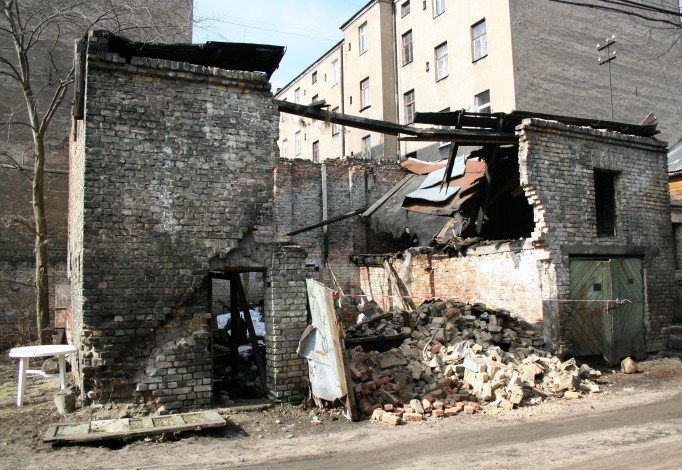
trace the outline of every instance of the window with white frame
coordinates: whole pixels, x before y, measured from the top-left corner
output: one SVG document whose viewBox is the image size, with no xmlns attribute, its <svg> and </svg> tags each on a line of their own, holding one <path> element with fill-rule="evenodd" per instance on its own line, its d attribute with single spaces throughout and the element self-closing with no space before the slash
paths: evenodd
<svg viewBox="0 0 682 470">
<path fill-rule="evenodd" d="M 405 123 L 410 124 L 414 122 L 415 108 L 415 97 L 414 90 L 411 90 L 404 94 L 404 105 Z"/>
<path fill-rule="evenodd" d="M 295 134 L 295 154 L 296 156 L 300 155 L 302 150 L 301 141 L 301 133 L 302 132 L 298 131 Z"/>
<path fill-rule="evenodd" d="M 289 140 L 285 139 L 282 141 L 281 150 L 281 154 L 282 158 L 288 158 L 288 141 Z"/>
<path fill-rule="evenodd" d="M 487 56 L 487 43 L 486 24 L 485 19 L 471 26 L 472 42 L 472 53 L 474 62 L 479 60 Z"/>
<path fill-rule="evenodd" d="M 312 83 L 316 83 L 317 81 L 318 76 L 318 72 L 316 71 L 315 70 L 312 74 Z"/>
<path fill-rule="evenodd" d="M 332 126 L 332 135 L 336 135 L 339 134 L 340 130 L 340 125 L 337 123 L 333 123 Z M 339 111 L 339 107 L 336 107 L 332 109 L 332 113 L 338 113 Z"/>
<path fill-rule="evenodd" d="M 369 81 L 369 77 L 360 82 L 361 99 L 360 108 L 364 109 L 370 106 L 370 96 Z"/>
<path fill-rule="evenodd" d="M 313 96 L 311 100 L 311 103 L 314 103 L 319 100 L 319 94 L 318 96 L 317 94 Z"/>
<path fill-rule="evenodd" d="M 319 141 L 314 141 L 312 147 L 312 159 L 314 163 L 319 163 Z"/>
<path fill-rule="evenodd" d="M 368 135 L 362 138 L 362 157 L 367 159 L 371 158 L 371 147 L 372 149 L 371 135 Z"/>
<path fill-rule="evenodd" d="M 475 108 L 477 113 L 490 113 L 492 112 L 490 100 L 490 92 L 491 91 L 487 90 L 475 96 Z"/>
<path fill-rule="evenodd" d="M 403 17 L 410 13 L 410 1 L 408 0 L 406 1 L 404 1 L 401 5 L 401 17 Z"/>
<path fill-rule="evenodd" d="M 445 0 L 433 0 L 433 14 L 434 18 L 442 14 L 445 10 Z"/>
<path fill-rule="evenodd" d="M 294 103 L 296 104 L 300 104 L 300 87 L 296 89 L 295 88 L 294 97 Z"/>
<path fill-rule="evenodd" d="M 447 43 L 444 43 L 439 46 L 435 48 L 436 68 L 436 81 L 440 80 L 448 76 L 448 52 Z"/>
<path fill-rule="evenodd" d="M 360 26 L 358 30 L 359 34 L 359 54 L 365 53 L 368 49 L 368 27 L 366 22 Z"/>
<path fill-rule="evenodd" d="M 331 63 L 331 86 L 333 86 L 337 85 L 339 81 L 338 60 L 339 59 L 334 59 Z"/>
<path fill-rule="evenodd" d="M 413 60 L 413 47 L 412 30 L 411 30 L 402 35 L 402 64 L 405 65 L 411 63 Z"/>
</svg>

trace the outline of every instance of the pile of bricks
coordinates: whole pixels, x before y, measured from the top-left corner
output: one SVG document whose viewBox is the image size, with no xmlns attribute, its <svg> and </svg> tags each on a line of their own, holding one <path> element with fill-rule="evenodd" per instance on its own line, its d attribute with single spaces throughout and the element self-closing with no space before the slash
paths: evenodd
<svg viewBox="0 0 682 470">
<path fill-rule="evenodd" d="M 371 351 L 366 352 L 359 346 L 351 350 L 350 371 L 359 412 L 375 420 L 395 424 L 407 421 L 419 421 L 428 417 L 447 417 L 462 412 L 474 414 L 482 407 L 497 407 L 509 409 L 550 398 L 576 399 L 585 394 L 600 392 L 599 385 L 591 381 L 601 373 L 585 365 L 579 367 L 573 359 L 563 362 L 542 348 L 542 341 L 530 325 L 514 320 L 505 310 L 488 308 L 482 304 L 465 304 L 453 301 L 437 301 L 424 304 L 409 315 L 410 326 L 401 325 L 402 313 L 378 320 L 392 325 L 384 328 L 411 333 L 400 346 L 384 352 Z"/>
</svg>

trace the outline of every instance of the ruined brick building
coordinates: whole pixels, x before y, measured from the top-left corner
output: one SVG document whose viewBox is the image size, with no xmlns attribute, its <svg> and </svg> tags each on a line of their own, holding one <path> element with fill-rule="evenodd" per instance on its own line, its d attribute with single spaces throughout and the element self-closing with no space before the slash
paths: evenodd
<svg viewBox="0 0 682 470">
<path fill-rule="evenodd" d="M 267 78 L 284 52 L 275 46 L 239 45 L 228 54 L 217 54 L 231 45 L 145 47 L 102 32 L 93 32 L 87 44 L 78 81 L 83 99 L 77 108 L 70 155 L 69 258 L 72 299 L 72 341 L 79 349 L 75 374 L 84 394 L 94 399 L 134 401 L 168 409 L 207 404 L 214 398 L 215 318 L 211 288 L 214 279 L 260 272 L 265 322 L 267 391 L 275 399 L 299 399 L 305 391 L 308 369 L 295 349 L 307 322 L 305 277 L 317 277 L 337 291 L 384 303 L 395 297 L 399 286 L 413 297 L 446 296 L 498 305 L 543 330 L 547 341 L 563 354 L 641 354 L 663 348 L 672 310 L 673 254 L 667 190 L 665 145 L 645 134 L 607 125 L 599 129 L 532 117 L 523 119 L 502 137 L 516 143 L 502 152 L 519 168 L 497 190 L 526 202 L 505 207 L 528 207 L 533 216 L 495 219 L 503 210 L 488 211 L 489 222 L 523 219 L 522 239 L 512 241 L 490 235 L 494 242 L 459 251 L 454 257 L 428 250 L 395 253 L 411 243 L 372 232 L 361 217 L 349 218 L 290 237 L 286 234 L 341 213 L 362 210 L 372 220 L 407 173 L 399 165 L 348 161 L 328 162 L 324 165 L 277 159 L 278 103 L 273 98 Z M 603 314 L 612 315 L 617 300 L 628 299 L 634 325 L 625 325 L 626 334 L 608 328 Z M 588 336 L 601 344 L 579 343 L 578 324 L 604 330 Z M 602 341 L 613 341 L 618 351 L 602 351 Z M 447 131 L 454 141 L 460 131 Z"/>
</svg>

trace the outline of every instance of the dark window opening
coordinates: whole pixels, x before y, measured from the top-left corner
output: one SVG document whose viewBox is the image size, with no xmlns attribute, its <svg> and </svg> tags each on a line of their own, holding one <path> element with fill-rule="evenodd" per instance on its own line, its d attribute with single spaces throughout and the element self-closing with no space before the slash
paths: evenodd
<svg viewBox="0 0 682 470">
<path fill-rule="evenodd" d="M 266 385 L 262 383 L 257 361 L 256 354 L 261 355 L 263 368 L 266 362 L 264 309 L 265 287 L 265 270 L 258 271 L 220 272 L 210 272 L 209 277 L 208 295 L 212 319 L 213 390 L 213 402 L 223 402 L 235 398 L 252 398 L 261 397 L 266 394 Z M 247 321 L 244 311 L 244 299 L 248 307 L 249 315 L 253 324 L 257 347 L 255 348 L 248 332 Z"/>
<path fill-rule="evenodd" d="M 597 237 L 607 237 L 616 235 L 616 208 L 615 191 L 617 174 L 616 172 L 594 169 L 594 176 L 596 220 Z"/>
</svg>

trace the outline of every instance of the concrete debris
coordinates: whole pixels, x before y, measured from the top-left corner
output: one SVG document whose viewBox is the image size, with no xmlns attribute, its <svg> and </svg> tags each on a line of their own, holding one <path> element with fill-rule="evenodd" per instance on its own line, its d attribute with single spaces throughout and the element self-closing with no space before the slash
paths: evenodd
<svg viewBox="0 0 682 470">
<path fill-rule="evenodd" d="M 637 366 L 637 364 L 632 358 L 628 357 L 621 362 L 621 371 L 626 374 L 633 374 L 637 372 L 638 371 Z"/>
<path fill-rule="evenodd" d="M 346 334 L 349 338 L 409 331 L 397 346 L 385 352 L 363 350 L 362 345 L 352 348 L 350 354 L 350 370 L 359 411 L 373 420 L 391 424 L 452 416 L 459 413 L 473 414 L 485 407 L 498 407 L 506 410 L 552 398 L 575 399 L 587 394 L 600 392 L 600 386 L 593 381 L 602 374 L 584 364 L 579 367 L 574 359 L 563 361 L 542 348 L 544 342 L 531 325 L 513 319 L 506 310 L 489 308 L 482 304 L 466 304 L 454 301 L 426 302 L 414 312 L 394 312 L 390 315 L 382 311 L 366 311 L 361 328 L 349 327 Z"/>
</svg>

